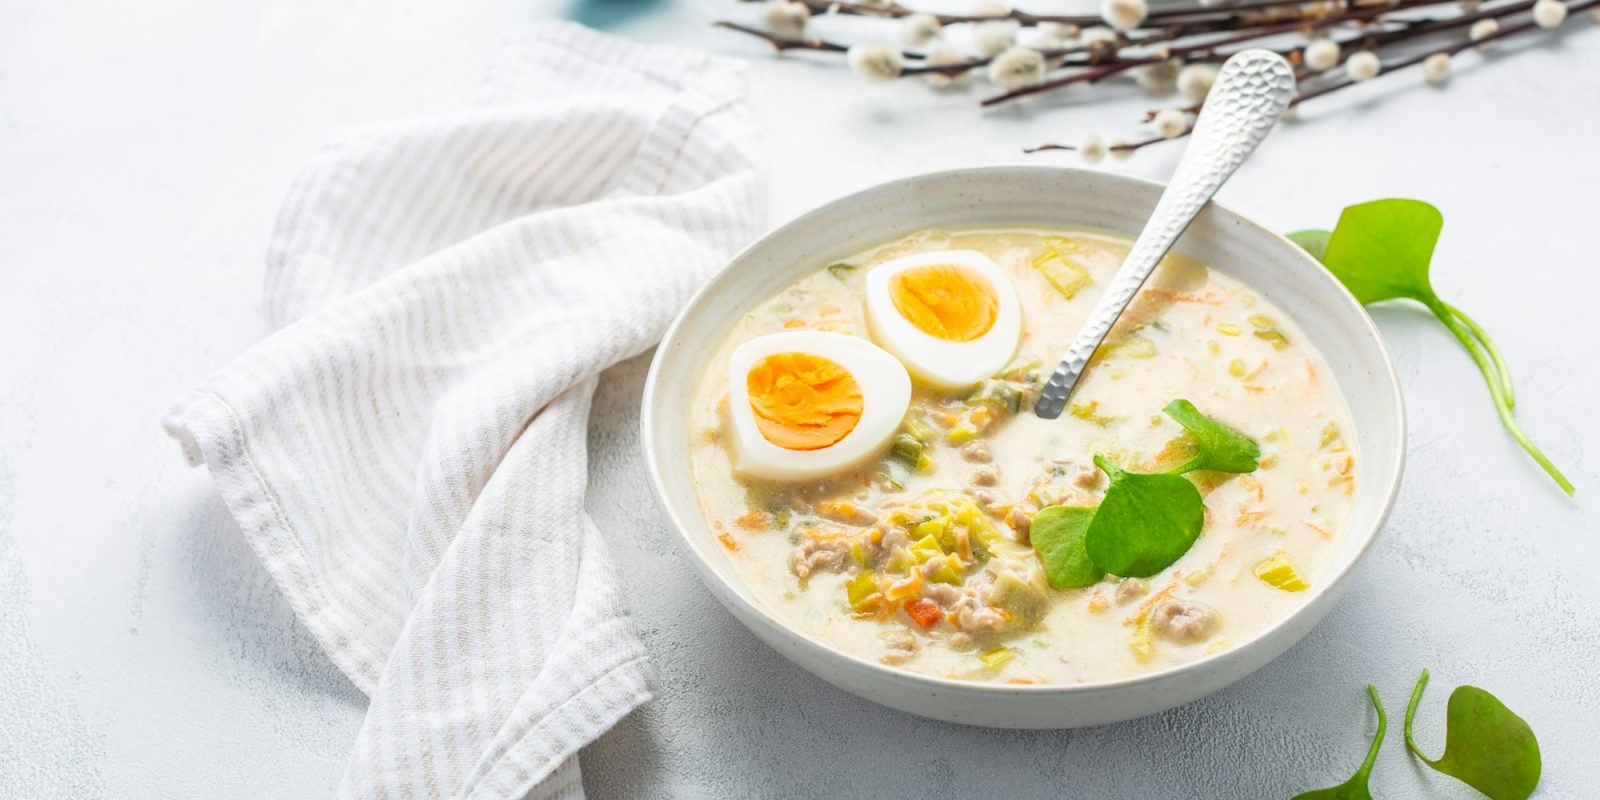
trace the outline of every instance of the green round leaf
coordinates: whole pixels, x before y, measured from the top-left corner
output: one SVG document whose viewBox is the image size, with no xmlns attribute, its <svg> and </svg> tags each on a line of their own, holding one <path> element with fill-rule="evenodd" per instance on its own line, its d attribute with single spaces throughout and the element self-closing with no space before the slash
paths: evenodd
<svg viewBox="0 0 1600 800">
<path fill-rule="evenodd" d="M 1198 444 L 1198 452 L 1189 461 L 1170 472 L 1178 474 L 1198 469 L 1203 469 L 1234 473 L 1249 473 L 1257 470 L 1260 453 L 1259 445 L 1251 438 L 1202 414 L 1190 401 L 1180 398 L 1170 403 L 1162 410 L 1192 434 Z"/>
<path fill-rule="evenodd" d="M 1085 537 L 1096 512 L 1093 508 L 1065 506 L 1051 506 L 1040 510 L 1033 518 L 1029 532 L 1032 545 L 1040 557 L 1047 580 L 1055 589 L 1080 588 L 1092 585 L 1104 577 L 1104 572 L 1089 556 L 1085 546 Z"/>
<path fill-rule="evenodd" d="M 1196 487 L 1182 476 L 1167 474 L 1139 474 L 1112 470 L 1106 469 L 1113 479 L 1087 531 L 1085 545 L 1088 554 L 1095 564 L 1111 574 L 1127 577 L 1149 577 L 1168 567 L 1190 549 L 1201 531 L 1204 518 L 1204 503 Z M 1098 456 L 1095 461 L 1104 469 L 1108 466 Z"/>
</svg>

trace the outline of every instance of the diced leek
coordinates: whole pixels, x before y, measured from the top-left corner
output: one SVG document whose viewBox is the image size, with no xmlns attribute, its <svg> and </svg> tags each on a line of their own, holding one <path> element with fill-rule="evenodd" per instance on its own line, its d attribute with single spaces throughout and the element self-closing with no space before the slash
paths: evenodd
<svg viewBox="0 0 1600 800">
<path fill-rule="evenodd" d="M 892 550 L 884 568 L 886 572 L 893 574 L 905 574 L 919 561 L 909 548 L 898 547 Z"/>
<path fill-rule="evenodd" d="M 851 273 L 857 269 L 856 265 L 841 262 L 832 264 L 826 268 L 831 275 L 837 279 L 843 281 Z"/>
<path fill-rule="evenodd" d="M 846 586 L 847 598 L 852 610 L 861 611 L 870 607 L 879 595 L 877 576 L 871 571 L 863 570 Z"/>
<path fill-rule="evenodd" d="M 1148 663 L 1154 656 L 1154 643 L 1151 631 L 1150 614 L 1147 612 L 1139 615 L 1134 624 L 1134 629 L 1130 639 L 1129 646 L 1136 660 L 1142 663 Z"/>
<path fill-rule="evenodd" d="M 935 558 L 941 557 L 945 554 L 935 535 L 927 535 L 910 545 L 908 552 L 919 563 L 925 563 Z"/>
<path fill-rule="evenodd" d="M 1238 326 L 1230 323 L 1222 323 L 1217 325 L 1218 332 L 1228 336 L 1238 336 L 1242 333 L 1242 329 Z"/>
<path fill-rule="evenodd" d="M 972 501 L 966 501 L 958 507 L 957 518 L 962 524 L 966 525 L 972 538 L 987 544 L 1000 536 L 999 531 L 985 514 Z"/>
<path fill-rule="evenodd" d="M 986 404 L 998 410 L 1003 410 L 1015 415 L 1019 412 L 1021 403 L 1021 392 L 1009 382 L 991 379 L 987 379 L 964 401 L 970 405 Z"/>
<path fill-rule="evenodd" d="M 1345 449 L 1341 430 L 1335 422 L 1328 422 L 1325 426 L 1322 432 L 1319 444 L 1319 449 L 1324 448 L 1328 448 L 1332 445 L 1334 445 L 1331 449 L 1335 452 L 1339 452 Z"/>
<path fill-rule="evenodd" d="M 1183 578 L 1190 587 L 1198 587 L 1207 581 L 1211 576 L 1213 572 L 1213 565 L 1207 564 L 1191 572 Z"/>
<path fill-rule="evenodd" d="M 1043 616 L 1049 605 L 1049 597 L 1046 585 L 1036 576 L 1028 581 L 1008 573 L 999 575 L 995 580 L 989 596 L 990 604 L 1007 612 L 1023 627 L 1031 627 Z"/>
<path fill-rule="evenodd" d="M 889 458 L 905 466 L 909 469 L 915 469 L 926 447 L 925 443 L 915 436 L 908 433 L 903 433 L 896 437 L 890 449 Z"/>
<path fill-rule="evenodd" d="M 1253 332 L 1254 336 L 1269 342 L 1275 350 L 1281 350 L 1289 347 L 1289 342 L 1285 336 L 1280 332 L 1276 330 L 1260 330 Z"/>
<path fill-rule="evenodd" d="M 912 529 L 913 535 L 919 538 L 933 537 L 937 542 L 943 540 L 950 524 L 949 517 L 942 515 L 938 515 L 919 522 Z"/>
<path fill-rule="evenodd" d="M 963 420 L 950 428 L 946 434 L 946 440 L 953 444 L 963 444 L 976 438 L 979 432 L 978 428 L 969 421 Z"/>
<path fill-rule="evenodd" d="M 1087 269 L 1081 265 L 1061 255 L 1059 251 L 1051 250 L 1034 260 L 1034 266 L 1043 274 L 1046 279 L 1064 298 L 1071 300 L 1077 292 L 1092 283 L 1092 279 Z"/>
<path fill-rule="evenodd" d="M 1268 559 L 1257 564 L 1253 570 L 1256 577 L 1269 585 L 1286 592 L 1298 592 L 1309 588 L 1309 584 L 1303 580 L 1293 566 L 1279 553 Z"/>
<path fill-rule="evenodd" d="M 1079 243 L 1075 240 L 1067 237 L 1059 236 L 1045 236 L 1041 239 L 1046 245 L 1061 252 L 1075 252 L 1079 247 Z"/>
<path fill-rule="evenodd" d="M 930 441 L 937 436 L 937 431 L 935 427 L 924 419 L 918 418 L 914 418 L 907 421 L 906 426 L 907 430 L 911 435 L 924 442 Z"/>
<path fill-rule="evenodd" d="M 1016 657 L 1016 652 L 1005 646 L 998 646 L 979 655 L 979 660 L 988 668 L 997 669 L 1010 662 Z"/>
<path fill-rule="evenodd" d="M 963 583 L 964 579 L 959 567 L 959 558 L 948 555 L 928 579 L 932 582 L 959 586 Z"/>
<path fill-rule="evenodd" d="M 852 541 L 849 547 L 849 551 L 853 561 L 857 564 L 858 568 L 865 569 L 868 564 L 868 558 L 862 545 L 859 541 Z"/>
<path fill-rule="evenodd" d="M 1096 364 L 1109 359 L 1132 359 L 1153 358 L 1157 353 L 1155 343 L 1146 337 L 1134 334 L 1103 343 L 1095 352 L 1091 359 L 1091 364 Z"/>
<path fill-rule="evenodd" d="M 935 466 L 934 462 L 926 452 L 923 452 L 918 458 L 913 471 L 923 475 L 932 472 Z"/>
<path fill-rule="evenodd" d="M 1250 316 L 1246 319 L 1254 328 L 1261 331 L 1272 330 L 1276 329 L 1276 322 L 1269 316 L 1262 314 L 1255 314 Z"/>
<path fill-rule="evenodd" d="M 1238 377 L 1243 377 L 1246 373 L 1248 368 L 1244 361 L 1239 358 L 1233 358 L 1228 367 L 1229 374 Z"/>
<path fill-rule="evenodd" d="M 1103 428 L 1119 418 L 1113 416 L 1098 414 L 1098 401 L 1091 401 L 1087 403 L 1074 403 L 1070 405 L 1069 412 L 1072 416 Z"/>
</svg>

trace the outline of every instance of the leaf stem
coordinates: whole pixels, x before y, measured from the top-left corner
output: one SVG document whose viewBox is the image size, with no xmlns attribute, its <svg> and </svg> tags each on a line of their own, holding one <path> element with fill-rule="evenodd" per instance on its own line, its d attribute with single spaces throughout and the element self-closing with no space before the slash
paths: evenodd
<svg viewBox="0 0 1600 800">
<path fill-rule="evenodd" d="M 1489 357 L 1493 362 L 1498 374 L 1507 407 L 1514 410 L 1515 406 L 1514 392 L 1509 371 L 1501 353 L 1485 330 L 1463 311 L 1451 304 L 1441 301 L 1447 310 L 1461 322 L 1483 346 Z"/>
<path fill-rule="evenodd" d="M 1367 690 L 1377 715 L 1378 721 L 1377 729 L 1371 745 L 1364 761 L 1356 773 L 1356 777 L 1362 779 L 1363 785 L 1370 775 L 1385 736 L 1387 723 L 1385 710 L 1374 685 L 1368 683 Z"/>
<path fill-rule="evenodd" d="M 1412 731 L 1414 718 L 1421 696 L 1429 678 L 1429 671 L 1424 668 L 1414 688 L 1408 703 L 1403 725 L 1404 738 L 1408 749 L 1419 758 L 1430 764 L 1435 763 L 1420 750 L 1414 739 Z"/>
<path fill-rule="evenodd" d="M 1467 350 L 1478 367 L 1489 387 L 1492 399 L 1503 426 L 1512 437 L 1569 496 L 1575 495 L 1575 487 L 1529 438 L 1515 419 L 1502 387 L 1500 376 L 1469 329 L 1454 315 L 1447 304 L 1435 297 L 1431 297 L 1423 301 L 1441 322 L 1446 325 Z"/>
</svg>

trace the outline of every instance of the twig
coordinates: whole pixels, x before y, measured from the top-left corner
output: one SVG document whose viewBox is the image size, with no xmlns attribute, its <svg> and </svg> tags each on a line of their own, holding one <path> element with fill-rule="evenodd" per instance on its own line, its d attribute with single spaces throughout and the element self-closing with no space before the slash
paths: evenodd
<svg viewBox="0 0 1600 800">
<path fill-rule="evenodd" d="M 1421 64 L 1432 56 L 1442 54 L 1450 56 L 1531 30 L 1544 30 L 1530 20 L 1519 24 L 1505 27 L 1495 32 L 1476 39 L 1469 39 L 1415 54 L 1402 60 L 1381 66 L 1379 73 L 1370 80 L 1385 76 Z M 1347 77 L 1310 90 L 1298 92 L 1288 105 L 1291 109 L 1308 100 L 1312 100 L 1365 81 L 1357 81 Z M 1192 133 L 1194 125 L 1189 125 L 1177 136 L 1165 138 L 1159 136 L 1122 144 L 1109 148 L 1116 151 L 1133 152 L 1151 145 L 1184 137 Z M 1600 7 L 1600 0 L 1584 0 L 1568 5 L 1569 17 Z M 1048 143 L 1023 150 L 1027 154 L 1055 150 L 1076 151 L 1077 146 Z M 1502 8 L 1478 17 L 1504 16 Z M 1531 8 L 1532 3 L 1520 4 Z"/>
<path fill-rule="evenodd" d="M 1438 5 L 1456 0 L 1402 0 L 1394 5 L 1385 5 L 1309 21 L 1296 21 L 1262 27 L 1214 41 L 1180 47 L 1168 48 L 1166 52 L 1142 58 L 1125 60 L 1106 66 L 1049 80 L 984 99 L 980 104 L 986 107 L 1078 83 L 1095 82 L 1111 75 L 1136 67 L 1201 53 L 1213 54 L 1218 48 L 1297 31 L 1312 31 L 1348 22 L 1368 20 L 1395 10 L 1417 8 Z"/>
</svg>

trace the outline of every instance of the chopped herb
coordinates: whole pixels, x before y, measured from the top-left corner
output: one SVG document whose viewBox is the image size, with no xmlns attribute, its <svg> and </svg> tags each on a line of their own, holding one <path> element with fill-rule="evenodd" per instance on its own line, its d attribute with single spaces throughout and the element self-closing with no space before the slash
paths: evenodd
<svg viewBox="0 0 1600 800">
<path fill-rule="evenodd" d="M 1183 426 L 1195 439 L 1199 450 L 1190 460 L 1167 472 L 1178 474 L 1200 469 L 1206 469 L 1232 473 L 1249 473 L 1257 470 L 1260 453 L 1258 443 L 1243 434 L 1204 415 L 1189 400 L 1177 399 L 1167 405 L 1162 411 Z"/>
<path fill-rule="evenodd" d="M 1456 778 L 1494 800 L 1522 800 L 1530 796 L 1538 785 L 1542 765 L 1538 743 L 1529 725 L 1490 693 L 1477 687 L 1459 685 L 1448 698 L 1445 753 L 1437 759 L 1430 759 L 1420 750 L 1412 736 L 1413 719 L 1429 675 L 1424 669 L 1413 691 L 1404 719 L 1404 735 L 1408 749 L 1434 770 Z"/>
<path fill-rule="evenodd" d="M 1377 728 L 1365 759 L 1352 777 L 1345 782 L 1331 788 L 1309 791 L 1294 796 L 1291 800 L 1373 800 L 1369 787 L 1369 779 L 1386 732 L 1386 715 L 1374 685 L 1368 684 L 1367 691 L 1377 715 Z"/>
<path fill-rule="evenodd" d="M 1513 414 L 1515 400 L 1507 367 L 1499 351 L 1485 331 L 1463 312 L 1441 299 L 1430 285 L 1429 266 L 1443 223 L 1441 212 L 1426 202 L 1404 199 L 1384 199 L 1345 208 L 1334 231 L 1307 230 L 1289 236 L 1319 260 L 1365 305 L 1392 299 L 1411 299 L 1424 305 L 1444 324 L 1469 353 L 1486 382 L 1501 422 L 1512 437 L 1568 495 L 1575 493 L 1574 487 L 1522 430 Z"/>
<path fill-rule="evenodd" d="M 1092 508 L 1062 506 L 1051 506 L 1040 510 L 1034 517 L 1029 530 L 1030 540 L 1042 563 L 1047 579 L 1052 587 L 1058 589 L 1088 587 L 1102 579 L 1105 573 L 1089 556 L 1085 546 L 1085 538 L 1096 511 Z"/>
<path fill-rule="evenodd" d="M 826 267 L 827 271 L 838 280 L 843 281 L 852 273 L 857 269 L 857 265 L 841 262 L 832 264 Z"/>
</svg>

